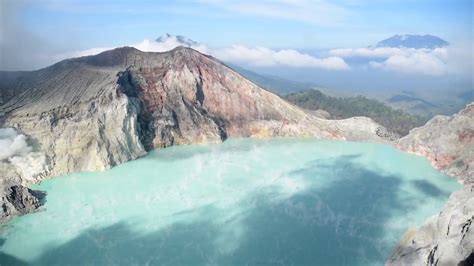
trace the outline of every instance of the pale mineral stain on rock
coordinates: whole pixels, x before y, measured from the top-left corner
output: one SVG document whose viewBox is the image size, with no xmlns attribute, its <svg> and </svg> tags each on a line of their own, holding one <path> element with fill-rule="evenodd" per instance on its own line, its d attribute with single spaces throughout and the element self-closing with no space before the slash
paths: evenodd
<svg viewBox="0 0 474 266">
<path fill-rule="evenodd" d="M 422 155 L 430 159 L 435 167 L 446 172 L 448 174 L 459 178 L 461 182 L 472 183 L 474 176 L 474 104 L 469 104 L 466 108 L 460 111 L 459 113 L 449 117 L 445 116 L 437 116 L 430 120 L 425 126 L 411 130 L 409 135 L 401 138 L 398 143 L 400 149 Z"/>
</svg>

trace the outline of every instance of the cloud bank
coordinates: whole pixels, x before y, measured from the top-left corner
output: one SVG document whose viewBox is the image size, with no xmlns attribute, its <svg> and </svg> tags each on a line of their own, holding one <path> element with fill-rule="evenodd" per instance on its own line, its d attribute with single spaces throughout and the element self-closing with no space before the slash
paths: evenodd
<svg viewBox="0 0 474 266">
<path fill-rule="evenodd" d="M 177 36 L 170 35 L 163 38 L 159 41 L 147 39 L 145 39 L 141 42 L 125 45 L 136 48 L 142 51 L 151 52 L 163 52 L 171 50 L 179 46 L 186 46 L 194 49 L 203 53 L 209 53 L 207 46 L 199 44 L 187 44 L 180 41 Z M 109 50 L 116 48 L 117 47 L 98 47 L 85 50 L 66 53 L 60 54 L 56 56 L 56 60 L 60 60 L 70 58 L 85 56 L 93 55 Z"/>
<path fill-rule="evenodd" d="M 345 70 L 350 69 L 349 65 L 341 58 L 336 56 L 332 56 L 321 58 L 302 53 L 293 49 L 288 49 L 276 50 L 265 47 L 249 47 L 241 45 L 234 45 L 229 47 L 213 49 L 205 45 L 196 43 L 185 43 L 181 40 L 179 40 L 180 36 L 169 35 L 159 38 L 159 41 L 155 40 L 145 39 L 141 42 L 128 45 L 136 48 L 142 51 L 151 52 L 162 52 L 171 50 L 176 47 L 181 46 L 186 46 L 194 49 L 202 53 L 209 54 L 223 61 L 254 66 L 278 66 L 297 67 L 316 68 L 330 70 Z M 94 55 L 107 50 L 113 49 L 115 47 L 104 47 L 100 48 L 95 48 L 58 55 L 55 59 L 58 60 L 75 57 Z"/>
<path fill-rule="evenodd" d="M 396 48 L 385 47 L 377 48 L 355 48 L 333 49 L 328 52 L 329 55 L 336 56 L 346 59 L 355 58 L 362 58 L 367 60 L 369 68 L 412 74 L 419 74 L 437 76 L 449 74 L 466 76 L 472 74 L 472 54 L 469 49 L 469 45 L 451 45 L 446 47 L 432 49 Z"/>
<path fill-rule="evenodd" d="M 380 63 L 378 62 L 372 61 L 368 62 L 370 67 L 386 70 L 407 73 L 415 73 L 429 75 L 441 75 L 446 74 L 447 70 L 447 63 L 437 56 L 430 52 L 417 52 L 409 55 L 403 54 L 399 54 L 390 56 L 384 61 Z"/>
<path fill-rule="evenodd" d="M 333 56 L 324 58 L 317 58 L 313 56 L 299 52 L 295 50 L 291 49 L 275 50 L 264 47 L 258 47 L 252 48 L 239 45 L 235 45 L 230 47 L 214 51 L 213 55 L 222 60 L 237 63 L 241 63 L 254 66 L 277 66 L 279 65 L 293 67 L 312 67 L 330 70 L 346 70 L 350 68 L 342 58 Z"/>
<path fill-rule="evenodd" d="M 463 45 L 450 45 L 446 47 L 431 49 L 423 48 L 419 49 L 413 48 L 374 47 L 331 49 L 317 56 L 301 52 L 294 49 L 273 49 L 261 46 L 251 47 L 243 45 L 234 45 L 222 48 L 212 48 L 181 36 L 176 36 L 167 34 L 156 40 L 146 39 L 140 42 L 127 45 L 143 51 L 156 52 L 168 51 L 179 46 L 187 46 L 206 54 L 209 54 L 223 61 L 249 67 L 275 67 L 308 68 L 320 69 L 332 71 L 341 71 L 355 69 L 362 63 L 363 69 L 386 71 L 411 75 L 436 76 L 451 75 L 464 78 L 472 76 L 473 55 L 469 44 Z M 97 54 L 116 47 L 103 47 L 73 52 L 55 56 L 54 61 L 58 61 L 63 59 Z M 358 59 L 359 65 L 350 62 L 354 59 Z"/>
</svg>

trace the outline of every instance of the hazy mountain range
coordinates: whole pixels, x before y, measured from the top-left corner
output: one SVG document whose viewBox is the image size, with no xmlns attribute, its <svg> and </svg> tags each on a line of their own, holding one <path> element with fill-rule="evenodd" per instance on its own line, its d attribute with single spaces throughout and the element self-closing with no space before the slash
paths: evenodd
<svg viewBox="0 0 474 266">
<path fill-rule="evenodd" d="M 400 48 L 402 47 L 418 49 L 424 48 L 429 49 L 434 49 L 440 47 L 444 47 L 450 44 L 448 42 L 436 36 L 428 35 L 411 35 L 409 34 L 399 35 L 398 34 L 391 37 L 381 41 L 376 44 L 375 47 L 385 47 Z"/>
</svg>

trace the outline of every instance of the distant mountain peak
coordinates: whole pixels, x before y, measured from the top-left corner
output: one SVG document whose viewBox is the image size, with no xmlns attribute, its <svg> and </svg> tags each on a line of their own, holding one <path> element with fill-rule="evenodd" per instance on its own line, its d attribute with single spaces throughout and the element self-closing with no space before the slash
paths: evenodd
<svg viewBox="0 0 474 266">
<path fill-rule="evenodd" d="M 374 46 L 378 48 L 381 47 L 385 47 L 398 48 L 402 47 L 420 49 L 422 48 L 431 49 L 442 47 L 449 45 L 448 42 L 436 36 L 430 35 L 417 35 L 405 34 L 401 35 L 397 34 L 389 38 L 381 41 Z"/>
<path fill-rule="evenodd" d="M 174 41 L 179 43 L 180 45 L 188 47 L 195 46 L 199 45 L 200 44 L 191 39 L 187 37 L 180 35 L 174 35 L 167 33 L 166 34 L 159 37 L 154 41 L 159 42 L 161 42 Z"/>
</svg>

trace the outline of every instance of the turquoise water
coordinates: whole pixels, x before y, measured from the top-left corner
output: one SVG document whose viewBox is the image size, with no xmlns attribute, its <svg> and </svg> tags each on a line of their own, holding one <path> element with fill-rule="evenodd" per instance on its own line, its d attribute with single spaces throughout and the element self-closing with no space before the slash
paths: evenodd
<svg viewBox="0 0 474 266">
<path fill-rule="evenodd" d="M 104 172 L 72 174 L 43 182 L 34 188 L 48 191 L 47 201 L 41 212 L 16 218 L 0 229 L 0 261 L 6 264 L 23 262 L 46 265 L 85 264 L 108 265 L 112 264 L 191 265 L 295 264 L 300 265 L 355 265 L 382 264 L 405 231 L 410 227 L 419 225 L 427 218 L 440 210 L 451 192 L 461 187 L 454 180 L 436 171 L 424 158 L 402 153 L 386 145 L 331 141 L 303 140 L 263 140 L 238 139 L 219 144 L 174 147 L 151 152 L 148 156 L 119 166 Z"/>
</svg>

